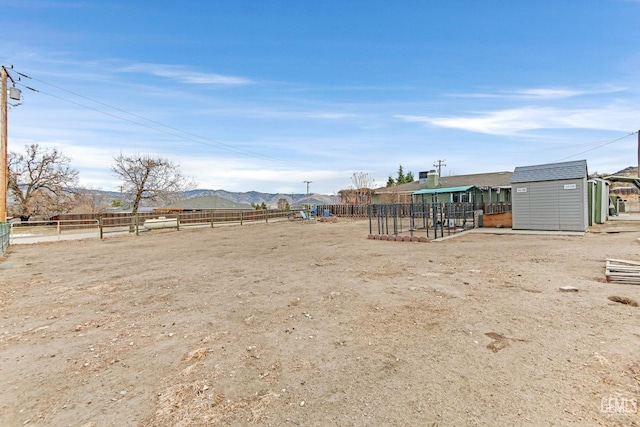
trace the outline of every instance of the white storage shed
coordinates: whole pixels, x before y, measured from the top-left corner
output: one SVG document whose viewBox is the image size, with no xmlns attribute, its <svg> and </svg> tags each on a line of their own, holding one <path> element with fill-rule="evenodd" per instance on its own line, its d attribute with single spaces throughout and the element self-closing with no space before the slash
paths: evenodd
<svg viewBox="0 0 640 427">
<path fill-rule="evenodd" d="M 588 189 L 587 180 L 588 176 L 586 160 L 575 161 L 531 166 L 516 167 L 511 179 L 512 189 L 512 228 L 524 230 L 579 231 L 586 231 L 588 227 Z"/>
</svg>

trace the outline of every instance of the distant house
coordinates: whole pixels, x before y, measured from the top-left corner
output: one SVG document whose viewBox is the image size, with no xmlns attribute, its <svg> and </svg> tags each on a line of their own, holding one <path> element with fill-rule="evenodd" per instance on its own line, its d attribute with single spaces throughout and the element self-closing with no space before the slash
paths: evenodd
<svg viewBox="0 0 640 427">
<path fill-rule="evenodd" d="M 414 182 L 395 186 L 376 189 L 372 203 L 408 203 L 412 201 L 429 203 L 438 202 L 468 202 L 481 204 L 510 201 L 511 187 L 510 181 L 513 173 L 508 171 L 488 173 L 461 175 L 455 175 L 442 177 L 435 171 L 419 172 L 419 180 Z"/>
<path fill-rule="evenodd" d="M 340 203 L 352 205 L 363 205 L 370 204 L 375 192 L 375 190 L 367 188 L 363 188 L 359 189 L 352 189 L 340 190 L 338 194 L 340 198 Z"/>
<path fill-rule="evenodd" d="M 518 167 L 516 168 L 511 179 L 512 188 L 512 229 L 567 231 L 586 231 L 588 227 L 588 173 L 586 160 Z"/>
</svg>

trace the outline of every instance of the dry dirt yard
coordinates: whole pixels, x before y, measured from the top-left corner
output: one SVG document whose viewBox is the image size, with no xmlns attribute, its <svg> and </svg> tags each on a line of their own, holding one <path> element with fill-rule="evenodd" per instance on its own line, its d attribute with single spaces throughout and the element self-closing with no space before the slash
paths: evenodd
<svg viewBox="0 0 640 427">
<path fill-rule="evenodd" d="M 640 425 L 637 403 L 640 392 L 640 308 L 609 301 L 611 295 L 640 299 L 640 285 L 611 284 L 604 281 L 605 258 L 640 260 L 640 224 L 576 236 L 465 234 L 436 243 L 369 241 L 368 222 L 343 220 L 333 223 L 288 222 L 174 231 L 157 230 L 137 236 L 12 246 L 0 263 L 0 425 L 111 426 L 295 425 L 312 426 L 531 426 Z M 579 292 L 560 292 L 559 286 L 576 286 Z"/>
</svg>

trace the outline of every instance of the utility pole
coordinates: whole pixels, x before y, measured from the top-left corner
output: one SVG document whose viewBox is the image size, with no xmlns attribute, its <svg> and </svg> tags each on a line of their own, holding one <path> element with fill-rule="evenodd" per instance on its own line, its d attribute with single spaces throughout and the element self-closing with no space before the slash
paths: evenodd
<svg viewBox="0 0 640 427">
<path fill-rule="evenodd" d="M 637 133 L 638 135 L 638 176 L 640 179 L 640 131 L 639 129 Z"/>
<path fill-rule="evenodd" d="M 438 171 L 438 175 L 440 178 L 441 174 L 441 169 L 442 167 L 446 167 L 446 165 L 444 162 L 447 160 L 445 159 L 441 159 L 443 160 L 438 160 L 432 165 L 435 167 L 437 167 Z"/>
<path fill-rule="evenodd" d="M 7 79 L 10 77 L 5 67 L 3 65 L 0 70 L 1 86 L 1 94 L 0 119 L 1 123 L 0 140 L 0 222 L 6 222 L 7 218 L 7 201 L 8 179 L 8 148 L 7 139 L 8 135 L 7 118 Z"/>
<path fill-rule="evenodd" d="M 0 103 L 0 179 L 0 222 L 7 222 L 7 201 L 8 179 L 8 129 L 7 120 L 8 116 L 7 112 L 8 106 L 8 93 L 7 80 L 11 80 L 13 86 L 10 91 L 9 95 L 11 99 L 20 101 L 21 97 L 21 91 L 15 87 L 15 81 L 8 72 L 5 66 L 1 66 L 0 73 L 1 86 Z M 8 67 L 13 69 L 13 66 Z"/>
<path fill-rule="evenodd" d="M 307 209 L 310 209 L 309 198 L 309 185 L 313 182 L 311 181 L 304 181 L 302 182 L 306 183 L 306 191 Z"/>
</svg>

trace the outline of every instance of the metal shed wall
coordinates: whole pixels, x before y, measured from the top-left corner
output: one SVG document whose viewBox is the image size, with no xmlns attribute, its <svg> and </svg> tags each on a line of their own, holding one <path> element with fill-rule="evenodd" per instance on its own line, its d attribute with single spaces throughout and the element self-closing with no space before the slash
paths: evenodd
<svg viewBox="0 0 640 427">
<path fill-rule="evenodd" d="M 513 229 L 565 231 L 586 231 L 588 227 L 588 192 L 587 181 L 586 177 L 579 179 L 514 183 L 512 193 Z"/>
</svg>

